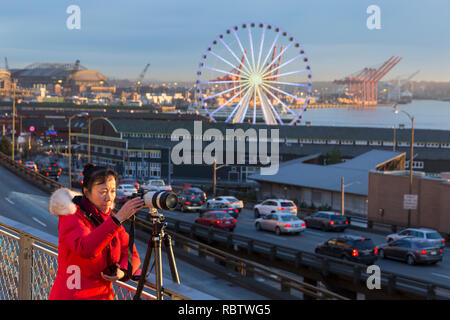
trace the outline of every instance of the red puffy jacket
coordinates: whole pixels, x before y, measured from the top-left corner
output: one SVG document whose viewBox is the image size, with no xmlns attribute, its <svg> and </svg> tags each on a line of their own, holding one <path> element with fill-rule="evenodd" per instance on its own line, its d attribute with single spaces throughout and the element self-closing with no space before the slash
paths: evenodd
<svg viewBox="0 0 450 320">
<path fill-rule="evenodd" d="M 97 228 L 94 223 L 83 214 L 79 206 L 72 202 L 73 197 L 77 194 L 65 187 L 54 192 L 51 196 L 49 210 L 51 214 L 59 216 L 59 225 L 58 265 L 57 274 L 49 298 L 51 300 L 90 299 L 88 300 L 114 299 L 112 283 L 102 278 L 101 274 L 107 267 L 118 263 L 121 269 L 128 270 L 128 248 L 129 236 L 124 227 L 116 224 L 110 216 L 110 212 L 106 213 L 100 212 L 87 198 L 83 197 L 81 203 L 84 210 L 95 215 L 98 220 L 103 221 Z M 133 250 L 133 275 L 140 265 L 139 256 L 134 245 Z"/>
</svg>

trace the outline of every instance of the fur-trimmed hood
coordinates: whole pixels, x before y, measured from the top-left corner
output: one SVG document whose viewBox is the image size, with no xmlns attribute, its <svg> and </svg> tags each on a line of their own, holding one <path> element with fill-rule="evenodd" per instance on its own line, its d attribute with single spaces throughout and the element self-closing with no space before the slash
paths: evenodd
<svg viewBox="0 0 450 320">
<path fill-rule="evenodd" d="M 81 196 L 82 194 L 78 192 L 71 190 L 67 188 L 61 188 L 55 191 L 54 191 L 50 198 L 49 205 L 49 211 L 51 215 L 58 216 L 74 214 L 77 210 L 77 205 L 71 201 L 76 196 Z"/>
</svg>

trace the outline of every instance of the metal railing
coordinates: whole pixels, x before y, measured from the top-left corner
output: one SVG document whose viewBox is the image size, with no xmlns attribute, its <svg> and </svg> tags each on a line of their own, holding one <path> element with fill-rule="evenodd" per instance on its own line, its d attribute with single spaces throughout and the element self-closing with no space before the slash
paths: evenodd
<svg viewBox="0 0 450 320">
<path fill-rule="evenodd" d="M 0 223 L 0 300 L 47 300 L 55 278 L 57 269 L 57 247 L 51 243 L 33 236 L 15 228 Z M 116 281 L 113 285 L 115 299 L 120 300 L 131 300 L 136 292 L 135 282 L 131 281 L 127 283 Z M 151 283 L 147 282 L 145 288 L 141 295 L 141 299 L 155 300 L 156 296 L 152 294 L 156 289 L 156 285 Z M 190 298 L 166 289 L 164 291 L 165 297 L 174 300 L 185 300 Z"/>
</svg>

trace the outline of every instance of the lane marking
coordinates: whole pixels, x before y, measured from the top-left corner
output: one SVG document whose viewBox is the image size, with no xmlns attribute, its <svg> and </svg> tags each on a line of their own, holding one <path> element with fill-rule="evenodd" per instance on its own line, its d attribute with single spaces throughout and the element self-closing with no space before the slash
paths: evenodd
<svg viewBox="0 0 450 320">
<path fill-rule="evenodd" d="M 439 277 L 442 277 L 448 279 L 450 279 L 450 276 L 449 276 L 442 274 L 437 273 L 433 273 L 431 274 Z"/>
<path fill-rule="evenodd" d="M 45 227 L 47 227 L 47 225 L 38 219 L 34 217 L 32 217 L 33 220 L 38 223 Z"/>
<path fill-rule="evenodd" d="M 11 204 L 14 205 L 16 204 L 8 198 L 6 196 L 5 200 Z"/>
</svg>

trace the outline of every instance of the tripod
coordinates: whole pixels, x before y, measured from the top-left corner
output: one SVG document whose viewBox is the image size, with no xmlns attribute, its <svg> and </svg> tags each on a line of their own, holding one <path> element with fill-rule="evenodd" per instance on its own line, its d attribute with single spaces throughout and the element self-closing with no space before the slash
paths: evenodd
<svg viewBox="0 0 450 320">
<path fill-rule="evenodd" d="M 139 300 L 145 283 L 148 269 L 153 252 L 155 255 L 154 263 L 155 267 L 156 293 L 157 300 L 163 300 L 163 282 L 161 258 L 161 244 L 163 240 L 164 247 L 168 260 L 172 278 L 172 280 L 178 284 L 180 283 L 178 273 L 172 248 L 171 237 L 164 232 L 168 222 L 164 222 L 165 218 L 163 215 L 158 213 L 157 209 L 151 207 L 150 214 L 152 221 L 152 234 L 148 241 L 148 244 L 141 274 L 139 280 L 135 295 L 133 300 Z"/>
</svg>

